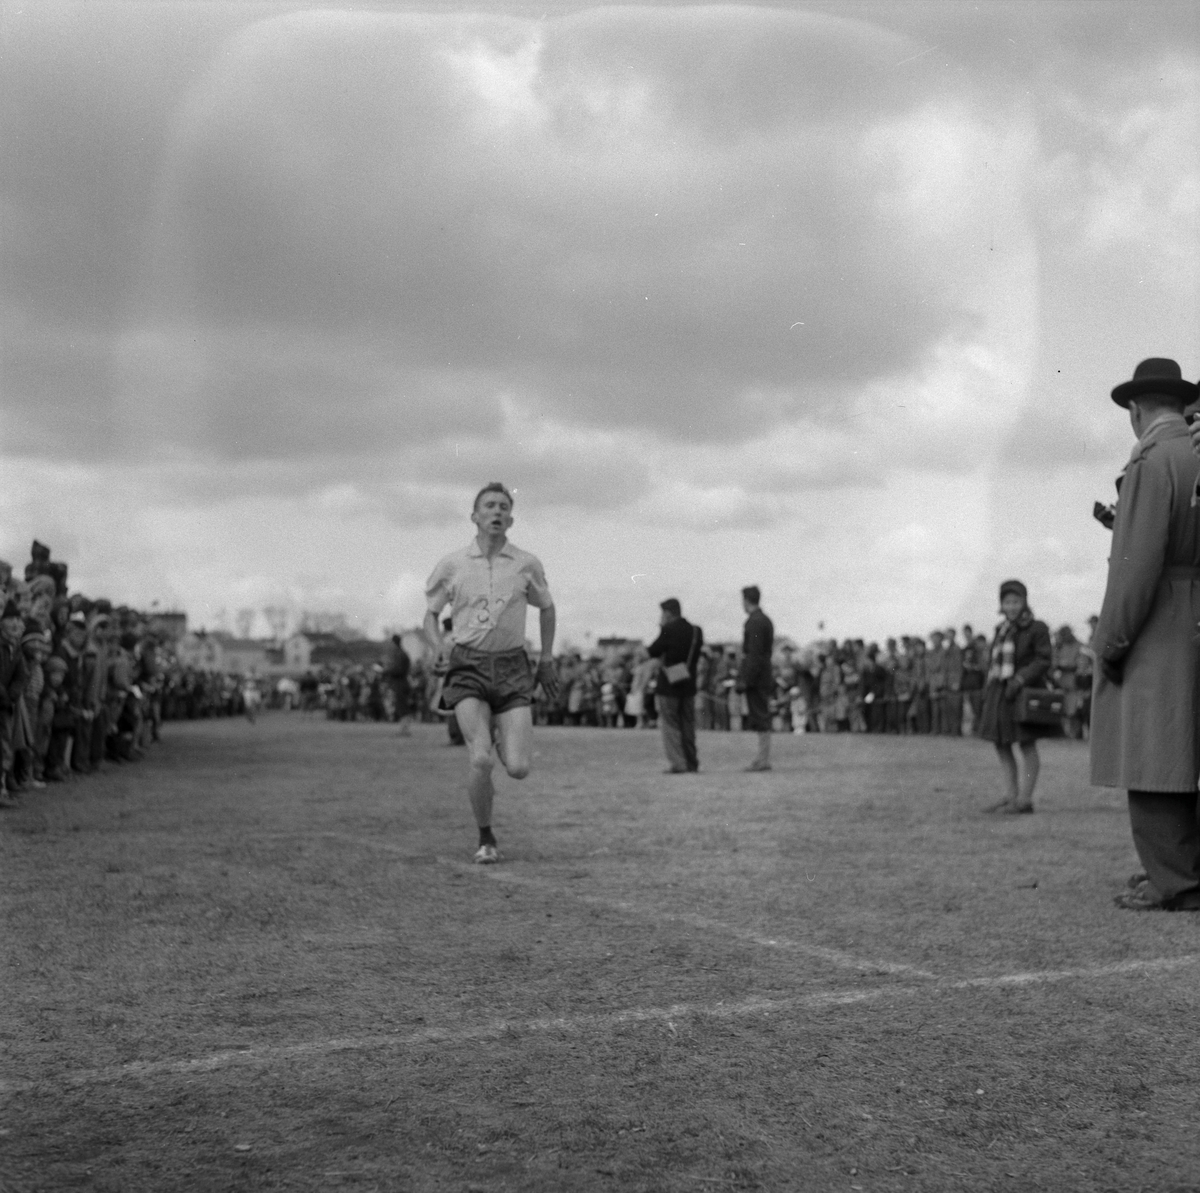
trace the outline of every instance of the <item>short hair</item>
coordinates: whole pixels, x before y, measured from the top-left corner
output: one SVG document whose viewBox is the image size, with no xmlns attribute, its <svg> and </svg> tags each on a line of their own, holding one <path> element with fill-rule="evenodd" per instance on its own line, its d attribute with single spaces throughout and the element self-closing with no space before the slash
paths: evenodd
<svg viewBox="0 0 1200 1193">
<path fill-rule="evenodd" d="M 672 597 L 666 599 L 660 603 L 660 608 L 676 617 L 682 617 L 681 605 L 678 599 Z"/>
<path fill-rule="evenodd" d="M 757 605 L 760 603 L 761 595 L 760 589 L 756 586 L 752 585 L 742 588 L 742 594 L 743 598 L 753 605 Z"/>
<path fill-rule="evenodd" d="M 1182 395 L 1148 392 L 1129 399 L 1131 405 L 1135 404 L 1146 410 L 1170 409 L 1174 411 L 1183 412 L 1191 403 L 1192 399 Z"/>
<path fill-rule="evenodd" d="M 515 503 L 512 494 L 509 490 L 502 482 L 496 481 L 490 481 L 477 493 L 474 499 L 472 508 L 473 512 L 478 509 L 478 504 L 482 497 L 489 492 L 498 492 L 504 495 L 508 500 L 511 507 Z"/>
</svg>

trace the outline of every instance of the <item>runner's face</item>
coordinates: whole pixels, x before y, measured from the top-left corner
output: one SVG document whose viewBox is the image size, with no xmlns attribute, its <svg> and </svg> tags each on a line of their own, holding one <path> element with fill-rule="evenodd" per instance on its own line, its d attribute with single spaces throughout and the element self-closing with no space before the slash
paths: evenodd
<svg viewBox="0 0 1200 1193">
<path fill-rule="evenodd" d="M 510 501 L 504 494 L 497 491 L 488 491 L 480 498 L 472 515 L 472 520 L 482 532 L 494 535 L 504 534 L 511 526 L 513 521 Z"/>
</svg>

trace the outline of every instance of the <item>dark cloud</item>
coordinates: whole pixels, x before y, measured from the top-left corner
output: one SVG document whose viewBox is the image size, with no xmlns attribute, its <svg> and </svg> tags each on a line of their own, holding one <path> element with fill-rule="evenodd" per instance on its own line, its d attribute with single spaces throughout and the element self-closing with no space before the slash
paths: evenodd
<svg viewBox="0 0 1200 1193">
<path fill-rule="evenodd" d="M 863 451 L 820 447 L 822 433 L 858 416 L 863 392 L 904 388 L 931 360 L 975 353 L 1004 305 L 1032 298 L 1005 261 L 1037 260 L 1023 236 L 1039 152 L 1059 153 L 1042 207 L 1075 212 L 1072 245 L 1095 223 L 1080 196 L 1109 154 L 1113 136 L 1090 126 L 1080 94 L 1119 111 L 1128 70 L 1195 44 L 1179 6 L 841 4 L 825 14 L 788 6 L 575 9 L 542 19 L 479 14 L 287 10 L 287 6 L 75 6 L 10 20 L 2 108 L 6 447 L 15 452 L 175 460 L 179 492 L 324 492 L 398 517 L 438 520 L 481 473 L 496 473 L 568 506 L 582 499 L 604 510 L 640 499 L 688 468 L 686 452 L 746 445 L 747 461 L 729 456 L 733 495 L 717 500 L 736 520 L 770 518 L 775 495 L 876 484 L 889 463 L 960 471 L 982 449 L 952 399 L 890 430 L 875 414 L 854 427 Z M 1011 450 L 1050 465 L 1080 445 L 1080 423 L 1029 420 Z M 972 380 L 983 435 L 992 435 L 996 400 L 1017 402 L 1004 361 Z"/>
<path fill-rule="evenodd" d="M 529 389 L 587 419 L 726 434 L 753 412 L 741 405 L 741 390 L 788 387 L 814 381 L 845 386 L 910 364 L 929 342 L 970 320 L 934 282 L 935 258 L 876 201 L 890 177 L 858 149 L 862 123 L 907 102 L 911 88 L 877 81 L 904 44 L 845 23 L 741 10 L 699 13 L 609 10 L 540 27 L 500 20 L 286 18 L 246 34 L 188 105 L 154 278 L 154 304 L 203 323 L 272 321 L 386 340 L 407 366 L 430 369 L 445 363 L 492 373 L 498 385 Z M 711 59 L 720 47 L 757 85 L 732 88 Z M 838 115 L 828 88 L 837 77 L 849 110 Z"/>
<path fill-rule="evenodd" d="M 69 73 L 65 54 L 26 63 L 26 120 L 18 139 L 15 206 L 27 214 L 54 182 L 96 258 L 47 250 L 52 230 L 34 220 L 9 282 L 25 309 L 62 308 L 79 329 L 113 336 L 110 360 L 63 347 L 61 366 L 15 370 L 17 405 L 111 412 L 131 446 L 145 433 L 220 456 L 278 456 L 359 448 L 368 455 L 469 423 L 495 428 L 498 394 L 577 424 L 638 427 L 678 439 L 736 438 L 838 405 L 861 382 L 914 367 L 934 341 L 971 330 L 975 317 L 937 279 L 955 245 L 940 245 L 884 200 L 897 166 L 863 148 L 868 130 L 909 110 L 921 95 L 920 75 L 892 70 L 912 44 L 878 29 L 828 17 L 748 9 L 593 11 L 543 23 L 493 17 L 303 13 L 256 22 L 212 50 L 213 24 L 193 32 L 138 99 L 122 70 L 117 93 L 79 124 L 102 148 L 68 171 L 72 137 L 58 138 L 34 109 L 83 118 L 87 95 L 105 88 L 86 71 L 52 105 L 47 81 Z M 202 40 L 210 53 L 185 92 L 178 88 L 183 62 L 200 62 Z M 69 300 L 77 273 L 97 300 Z M 33 146 L 51 140 L 47 166 L 35 169 Z M 38 436 L 56 422 L 28 415 Z"/>
</svg>

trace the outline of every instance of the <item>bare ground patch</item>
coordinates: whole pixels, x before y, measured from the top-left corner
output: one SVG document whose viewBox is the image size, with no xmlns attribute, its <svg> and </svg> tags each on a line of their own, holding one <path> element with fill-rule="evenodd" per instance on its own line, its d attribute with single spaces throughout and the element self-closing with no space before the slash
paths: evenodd
<svg viewBox="0 0 1200 1193">
<path fill-rule="evenodd" d="M 151 762 L 46 794 L 1 822 L 6 1000 L 0 1011 L 0 1150 L 13 1189 L 888 1189 L 1193 1189 L 1199 1171 L 1196 1016 L 1200 924 L 1196 917 L 1118 913 L 1109 900 L 1135 865 L 1120 795 L 1087 787 L 1085 752 L 1069 743 L 1047 743 L 1039 814 L 1012 823 L 978 815 L 996 783 L 990 750 L 970 741 L 822 737 L 778 740 L 775 772 L 744 776 L 745 738 L 702 734 L 700 776 L 664 776 L 656 737 L 636 732 L 541 730 L 531 780 L 501 786 L 497 819 L 505 865 L 490 873 L 463 866 L 474 843 L 459 779 L 463 758 L 433 726 L 404 741 L 389 726 L 332 724 L 295 715 L 171 726 Z"/>
</svg>

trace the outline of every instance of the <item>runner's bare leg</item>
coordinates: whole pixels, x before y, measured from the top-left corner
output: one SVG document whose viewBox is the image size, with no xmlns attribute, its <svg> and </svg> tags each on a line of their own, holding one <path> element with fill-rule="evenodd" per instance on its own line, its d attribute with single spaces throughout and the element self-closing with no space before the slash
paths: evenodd
<svg viewBox="0 0 1200 1193">
<path fill-rule="evenodd" d="M 508 775 L 516 780 L 524 779 L 530 771 L 532 738 L 532 710 L 528 705 L 504 711 L 496 716 L 498 732 L 497 750 Z"/>
<path fill-rule="evenodd" d="M 490 826 L 494 799 L 491 710 L 487 702 L 468 696 L 454 706 L 455 715 L 468 749 L 469 759 L 468 794 L 477 825 L 482 828 Z"/>
</svg>

